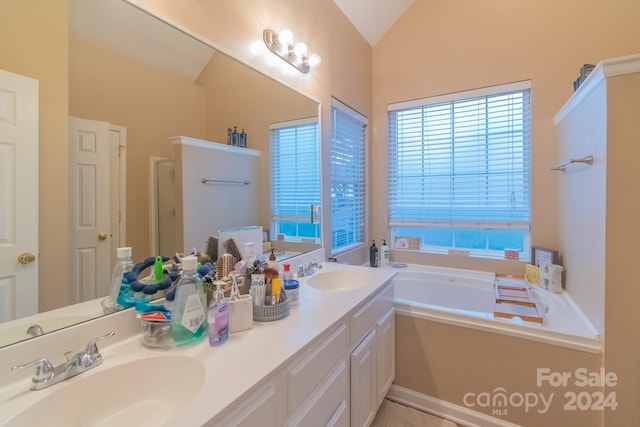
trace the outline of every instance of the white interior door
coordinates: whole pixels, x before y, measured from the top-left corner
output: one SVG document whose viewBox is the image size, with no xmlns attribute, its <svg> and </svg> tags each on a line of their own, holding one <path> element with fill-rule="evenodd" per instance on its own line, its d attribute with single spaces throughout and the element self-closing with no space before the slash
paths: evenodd
<svg viewBox="0 0 640 427">
<path fill-rule="evenodd" d="M 89 300 L 99 297 L 109 294 L 110 270 L 110 185 L 109 181 L 110 137 L 109 123 L 69 117 L 70 175 L 70 258 L 71 302 L 75 303 Z"/>
<path fill-rule="evenodd" d="M 38 81 L 27 77 L 0 70 L 0 322 L 38 313 L 38 307 L 38 137 L 39 121 L 38 112 Z M 20 254 L 25 254 L 19 262 Z"/>
</svg>

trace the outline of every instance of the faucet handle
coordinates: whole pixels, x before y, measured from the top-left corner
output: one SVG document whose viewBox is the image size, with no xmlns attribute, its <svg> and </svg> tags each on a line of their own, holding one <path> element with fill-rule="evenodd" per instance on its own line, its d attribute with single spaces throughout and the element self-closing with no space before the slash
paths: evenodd
<svg viewBox="0 0 640 427">
<path fill-rule="evenodd" d="M 115 335 L 115 331 L 111 331 L 111 332 L 103 336 L 98 337 L 93 339 L 88 343 L 85 351 L 86 355 L 90 356 L 92 358 L 101 358 L 101 355 L 99 351 L 96 343 L 101 340 L 109 338 Z"/>
<path fill-rule="evenodd" d="M 35 373 L 33 377 L 32 382 L 41 382 L 49 380 L 54 376 L 54 369 L 50 361 L 46 358 L 41 358 L 22 365 L 13 366 L 11 369 L 12 371 L 19 370 L 30 367 L 36 365 Z"/>
</svg>

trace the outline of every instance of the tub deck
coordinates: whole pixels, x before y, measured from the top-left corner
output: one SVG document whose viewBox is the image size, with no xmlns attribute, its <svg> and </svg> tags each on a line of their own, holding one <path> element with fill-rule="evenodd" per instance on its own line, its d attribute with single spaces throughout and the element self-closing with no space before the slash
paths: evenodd
<svg viewBox="0 0 640 427">
<path fill-rule="evenodd" d="M 601 335 L 569 295 L 565 292 L 558 294 L 550 292 L 536 286 L 532 286 L 532 292 L 543 318 L 542 324 L 525 321 L 517 317 L 509 319 L 494 316 L 495 304 L 495 296 L 494 289 L 495 275 L 492 273 L 436 267 L 411 265 L 406 268 L 390 268 L 399 272 L 393 279 L 395 287 L 395 302 L 396 312 L 400 314 L 465 327 L 498 333 L 594 353 L 602 353 Z"/>
</svg>

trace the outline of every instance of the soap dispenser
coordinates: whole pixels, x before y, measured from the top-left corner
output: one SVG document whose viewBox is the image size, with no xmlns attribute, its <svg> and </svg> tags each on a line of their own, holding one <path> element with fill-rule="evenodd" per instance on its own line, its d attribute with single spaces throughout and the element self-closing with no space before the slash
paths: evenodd
<svg viewBox="0 0 640 427">
<path fill-rule="evenodd" d="M 221 286 L 224 283 L 217 280 L 216 284 L 217 288 L 214 294 L 214 297 L 209 306 L 207 315 L 209 332 L 209 344 L 212 346 L 220 345 L 227 341 L 229 332 L 229 314 L 228 305 L 225 299 Z"/>
<path fill-rule="evenodd" d="M 205 338 L 207 331 L 206 301 L 201 280 L 196 270 L 197 266 L 197 258 L 194 256 L 186 256 L 182 258 L 182 274 L 175 291 L 174 306 L 171 325 L 172 329 L 172 334 L 176 347 L 181 347 L 198 343 Z"/>
</svg>

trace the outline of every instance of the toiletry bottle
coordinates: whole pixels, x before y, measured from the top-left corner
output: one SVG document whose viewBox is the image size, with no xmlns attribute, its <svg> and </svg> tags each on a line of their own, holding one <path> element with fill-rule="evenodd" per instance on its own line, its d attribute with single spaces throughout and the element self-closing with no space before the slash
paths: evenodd
<svg viewBox="0 0 640 427">
<path fill-rule="evenodd" d="M 237 131 L 237 127 L 234 126 L 234 128 L 232 134 L 232 144 L 230 145 L 237 146 L 238 146 L 239 134 Z"/>
<path fill-rule="evenodd" d="M 207 331 L 206 300 L 201 281 L 196 271 L 197 263 L 197 258 L 194 256 L 186 256 L 182 258 L 182 274 L 176 288 L 174 302 L 174 307 L 171 324 L 174 341 L 177 347 L 199 343 L 206 335 Z"/>
<path fill-rule="evenodd" d="M 243 128 L 239 136 L 239 146 L 243 148 L 246 148 L 247 146 L 247 135 L 245 132 L 244 128 Z"/>
<path fill-rule="evenodd" d="M 116 307 L 118 304 L 118 298 L 123 280 L 123 275 L 133 269 L 134 265 L 132 261 L 132 247 L 123 247 L 117 249 L 117 259 L 112 273 L 110 293 L 107 306 Z"/>
<path fill-rule="evenodd" d="M 277 260 L 274 250 L 276 249 L 272 248 L 271 251 L 271 255 L 270 253 L 268 264 L 269 268 L 272 268 L 277 270 L 278 268 L 276 260 Z"/>
<path fill-rule="evenodd" d="M 383 243 L 380 249 L 380 265 L 383 267 L 388 266 L 390 261 L 390 256 L 389 247 L 386 243 L 386 239 L 383 239 Z"/>
<path fill-rule="evenodd" d="M 378 249 L 375 244 L 375 240 L 372 240 L 372 244 L 370 248 L 370 267 L 377 267 L 378 265 Z"/>
<path fill-rule="evenodd" d="M 286 293 L 288 302 L 290 306 L 294 306 L 298 304 L 299 290 L 299 284 L 298 280 L 295 280 L 293 274 L 290 270 L 290 263 L 284 263 L 283 266 L 282 283 Z"/>
<path fill-rule="evenodd" d="M 216 282 L 217 288 L 214 294 L 214 297 L 209 305 L 207 318 L 209 331 L 209 344 L 212 346 L 220 345 L 227 341 L 229 330 L 229 316 L 228 305 L 224 297 L 224 293 L 221 289 L 222 282 Z"/>
</svg>

